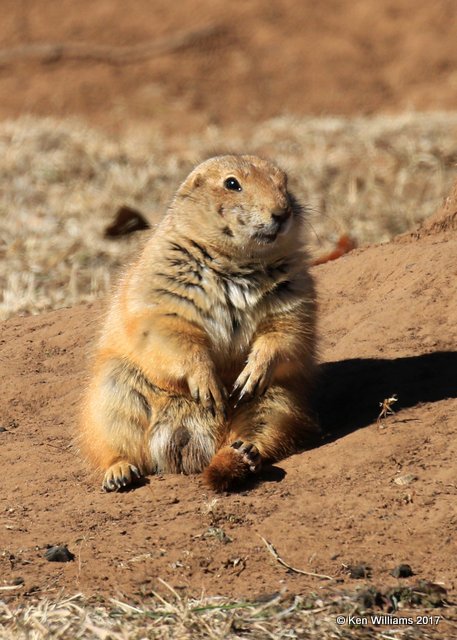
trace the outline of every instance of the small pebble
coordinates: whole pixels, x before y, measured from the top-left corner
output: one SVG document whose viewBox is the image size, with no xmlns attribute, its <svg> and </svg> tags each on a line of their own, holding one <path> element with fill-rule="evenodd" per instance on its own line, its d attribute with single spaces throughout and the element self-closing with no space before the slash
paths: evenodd
<svg viewBox="0 0 457 640">
<path fill-rule="evenodd" d="M 405 474 L 407 475 L 400 476 L 394 479 L 393 482 L 399 486 L 403 486 L 408 485 L 417 480 L 419 478 L 415 475 L 413 474 Z"/>
<path fill-rule="evenodd" d="M 59 545 L 55 546 L 52 546 L 45 551 L 44 556 L 45 559 L 51 562 L 66 562 L 73 561 L 75 557 L 73 553 L 69 551 L 66 545 Z"/>
<path fill-rule="evenodd" d="M 415 574 L 414 573 L 410 565 L 408 564 L 401 564 L 396 567 L 390 572 L 393 577 L 398 578 L 406 578 L 411 576 Z"/>
<path fill-rule="evenodd" d="M 368 565 L 362 564 L 357 565 L 351 565 L 348 567 L 349 573 L 349 577 L 354 579 L 358 579 L 369 578 L 371 575 L 371 569 Z"/>
</svg>

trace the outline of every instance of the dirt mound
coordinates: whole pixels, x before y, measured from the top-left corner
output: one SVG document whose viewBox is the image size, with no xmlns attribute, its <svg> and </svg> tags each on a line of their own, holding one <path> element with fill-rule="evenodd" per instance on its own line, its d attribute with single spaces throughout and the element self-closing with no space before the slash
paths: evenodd
<svg viewBox="0 0 457 640">
<path fill-rule="evenodd" d="M 265 471 L 261 482 L 245 491 L 217 498 L 206 489 L 199 477 L 170 476 L 155 477 L 134 492 L 102 494 L 98 480 L 88 475 L 71 443 L 90 349 L 102 312 L 101 304 L 85 305 L 28 318 L 13 318 L 3 324 L 0 345 L 2 384 L 0 400 L 0 460 L 3 489 L 0 496 L 2 549 L 0 568 L 3 581 L 20 585 L 1 597 L 54 596 L 62 591 L 124 596 L 133 599 L 160 587 L 159 577 L 180 591 L 250 597 L 285 589 L 293 593 L 336 588 L 334 582 L 287 572 L 269 553 L 259 535 L 271 542 L 287 563 L 305 570 L 341 579 L 338 588 L 354 588 L 358 584 L 344 571 L 347 565 L 362 562 L 371 567 L 371 582 L 379 586 L 398 583 L 389 573 L 397 564 L 409 562 L 417 577 L 442 583 L 455 597 L 457 568 L 455 541 L 455 482 L 457 391 L 455 386 L 457 325 L 456 273 L 457 269 L 457 237 L 426 236 L 420 240 L 372 247 L 315 268 L 321 309 L 321 391 L 315 402 L 326 436 L 319 447 L 290 458 Z M 43 556 L 46 545 L 65 543 L 77 558 L 65 565 L 46 561 Z M 394 414 L 377 423 L 380 401 L 395 395 Z"/>
<path fill-rule="evenodd" d="M 385 111 L 454 109 L 457 101 L 456 64 L 457 22 L 453 19 L 455 8 L 453 0 L 398 0 L 318 3 L 283 0 L 266 5 L 260 0 L 227 4 L 224 0 L 203 0 L 174 3 L 156 0 L 153 5 L 147 0 L 100 0 L 95 4 L 89 0 L 53 2 L 40 0 L 8 4 L 0 46 L 0 118 L 31 112 L 40 115 L 83 115 L 105 127 L 140 121 L 152 127 L 162 124 L 170 129 L 190 130 L 208 123 L 230 123 L 246 120 L 255 122 L 280 114 L 346 114 Z"/>
</svg>

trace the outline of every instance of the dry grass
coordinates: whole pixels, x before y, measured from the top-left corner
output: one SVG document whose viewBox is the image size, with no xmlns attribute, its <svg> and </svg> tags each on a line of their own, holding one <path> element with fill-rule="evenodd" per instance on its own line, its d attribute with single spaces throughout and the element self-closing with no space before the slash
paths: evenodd
<svg viewBox="0 0 457 640">
<path fill-rule="evenodd" d="M 255 152 L 274 159 L 290 172 L 292 189 L 310 206 L 310 243 L 316 253 L 325 251 L 342 232 L 350 232 L 360 243 L 381 242 L 413 226 L 432 212 L 447 193 L 455 175 L 457 156 L 457 114 L 410 115 L 404 116 L 348 119 L 341 118 L 299 119 L 284 117 L 260 124 L 255 130 L 238 127 L 219 129 L 215 127 L 186 138 L 166 136 L 153 129 L 132 132 L 122 140 L 114 140 L 77 122 L 26 118 L 0 124 L 0 171 L 2 178 L 0 197 L 0 282 L 3 294 L 0 304 L 0 320 L 18 313 L 33 313 L 99 297 L 107 291 L 116 269 L 127 260 L 140 241 L 139 237 L 115 242 L 103 240 L 103 228 L 111 219 L 117 207 L 123 204 L 134 205 L 155 221 L 162 215 L 174 190 L 195 162 L 220 151 L 242 151 Z"/>
<path fill-rule="evenodd" d="M 386 626 L 351 624 L 337 625 L 337 615 L 370 615 L 359 608 L 353 597 L 340 594 L 323 600 L 313 593 L 306 599 L 299 596 L 282 597 L 278 595 L 264 602 L 232 602 L 220 597 L 195 600 L 184 598 L 168 587 L 171 592 L 165 597 L 157 595 L 140 604 L 131 604 L 114 599 L 107 603 L 87 600 L 83 595 L 79 594 L 55 602 L 45 599 L 34 605 L 25 606 L 14 611 L 0 601 L 0 640 L 46 640 L 50 638 L 92 640 L 185 640 L 206 639 L 217 640 L 254 639 L 291 640 L 300 639 L 333 640 L 353 638 L 365 639 L 405 640 L 450 637 L 445 634 L 454 626 L 447 610 L 433 609 L 426 612 L 431 616 L 439 615 L 447 619 L 436 625 L 421 626 L 408 624 Z M 415 617 L 415 610 L 406 610 L 397 614 L 402 617 Z"/>
</svg>

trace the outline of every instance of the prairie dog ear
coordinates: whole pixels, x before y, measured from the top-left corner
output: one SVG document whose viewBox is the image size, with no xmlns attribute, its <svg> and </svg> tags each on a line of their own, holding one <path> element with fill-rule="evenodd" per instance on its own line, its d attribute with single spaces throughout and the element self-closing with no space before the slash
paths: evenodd
<svg viewBox="0 0 457 640">
<path fill-rule="evenodd" d="M 204 182 L 204 177 L 201 173 L 197 173 L 194 175 L 190 175 L 180 187 L 177 193 L 178 196 L 184 198 L 190 197 L 195 189 L 201 186 Z"/>
<path fill-rule="evenodd" d="M 202 174 L 198 173 L 193 177 L 191 185 L 192 187 L 197 188 L 201 186 L 204 182 L 204 177 Z"/>
</svg>

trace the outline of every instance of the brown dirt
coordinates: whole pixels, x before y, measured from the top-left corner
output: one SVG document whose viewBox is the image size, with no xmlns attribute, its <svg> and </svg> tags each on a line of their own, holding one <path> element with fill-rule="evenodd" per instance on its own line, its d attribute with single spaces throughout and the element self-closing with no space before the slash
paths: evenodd
<svg viewBox="0 0 457 640">
<path fill-rule="evenodd" d="M 121 0 L 88 0 L 52 2 L 48 0 L 5 1 L 2 34 L 0 38 L 0 118 L 31 112 L 40 115 L 82 115 L 102 126 L 116 128 L 134 122 L 155 128 L 158 123 L 173 131 L 198 128 L 209 123 L 232 123 L 244 120 L 257 121 L 281 114 L 348 114 L 386 111 L 454 109 L 457 102 L 457 25 L 454 0 L 366 0 L 359 2 L 332 0 L 325 2 L 282 0 L 273 3 L 214 0 L 172 3 L 167 0 L 133 0 L 127 4 Z M 202 36 L 193 38 L 188 46 L 139 61 L 118 64 L 97 60 L 93 48 L 102 45 L 112 48 L 113 61 L 120 48 L 156 41 L 172 45 L 174 36 L 203 30 Z M 42 58 L 29 48 L 44 43 L 82 44 L 75 59 L 71 49 Z"/>
<path fill-rule="evenodd" d="M 35 317 L 10 319 L 1 327 L 0 360 L 2 378 L 0 452 L 3 485 L 0 501 L 2 551 L 0 569 L 3 580 L 25 579 L 18 598 L 81 591 L 86 594 L 121 595 L 131 599 L 159 588 L 158 577 L 195 595 L 257 596 L 286 588 L 293 593 L 335 588 L 335 583 L 286 572 L 269 554 L 258 533 L 274 544 L 281 556 L 293 566 L 342 579 L 337 588 L 354 589 L 359 583 L 346 575 L 342 566 L 362 561 L 372 567 L 372 583 L 379 586 L 398 583 L 388 572 L 400 563 L 409 562 L 418 577 L 442 583 L 455 600 L 457 567 L 455 496 L 457 492 L 455 477 L 457 402 L 456 374 L 457 306 L 455 287 L 457 272 L 457 239 L 455 234 L 428 233 L 421 238 L 358 250 L 336 261 L 315 268 L 321 308 L 321 383 L 316 405 L 326 436 L 320 446 L 282 461 L 265 472 L 260 483 L 242 492 L 215 498 L 198 477 L 171 476 L 150 478 L 148 484 L 128 493 L 102 494 L 98 481 L 87 473 L 71 443 L 91 344 L 96 333 L 102 308 L 98 303 L 56 311 Z M 49 563 L 42 557 L 47 544 L 66 543 L 77 559 L 64 565 Z M 397 393 L 396 414 L 376 424 L 380 401 Z M 393 480 L 412 473 L 414 481 L 402 487 Z"/>
</svg>

